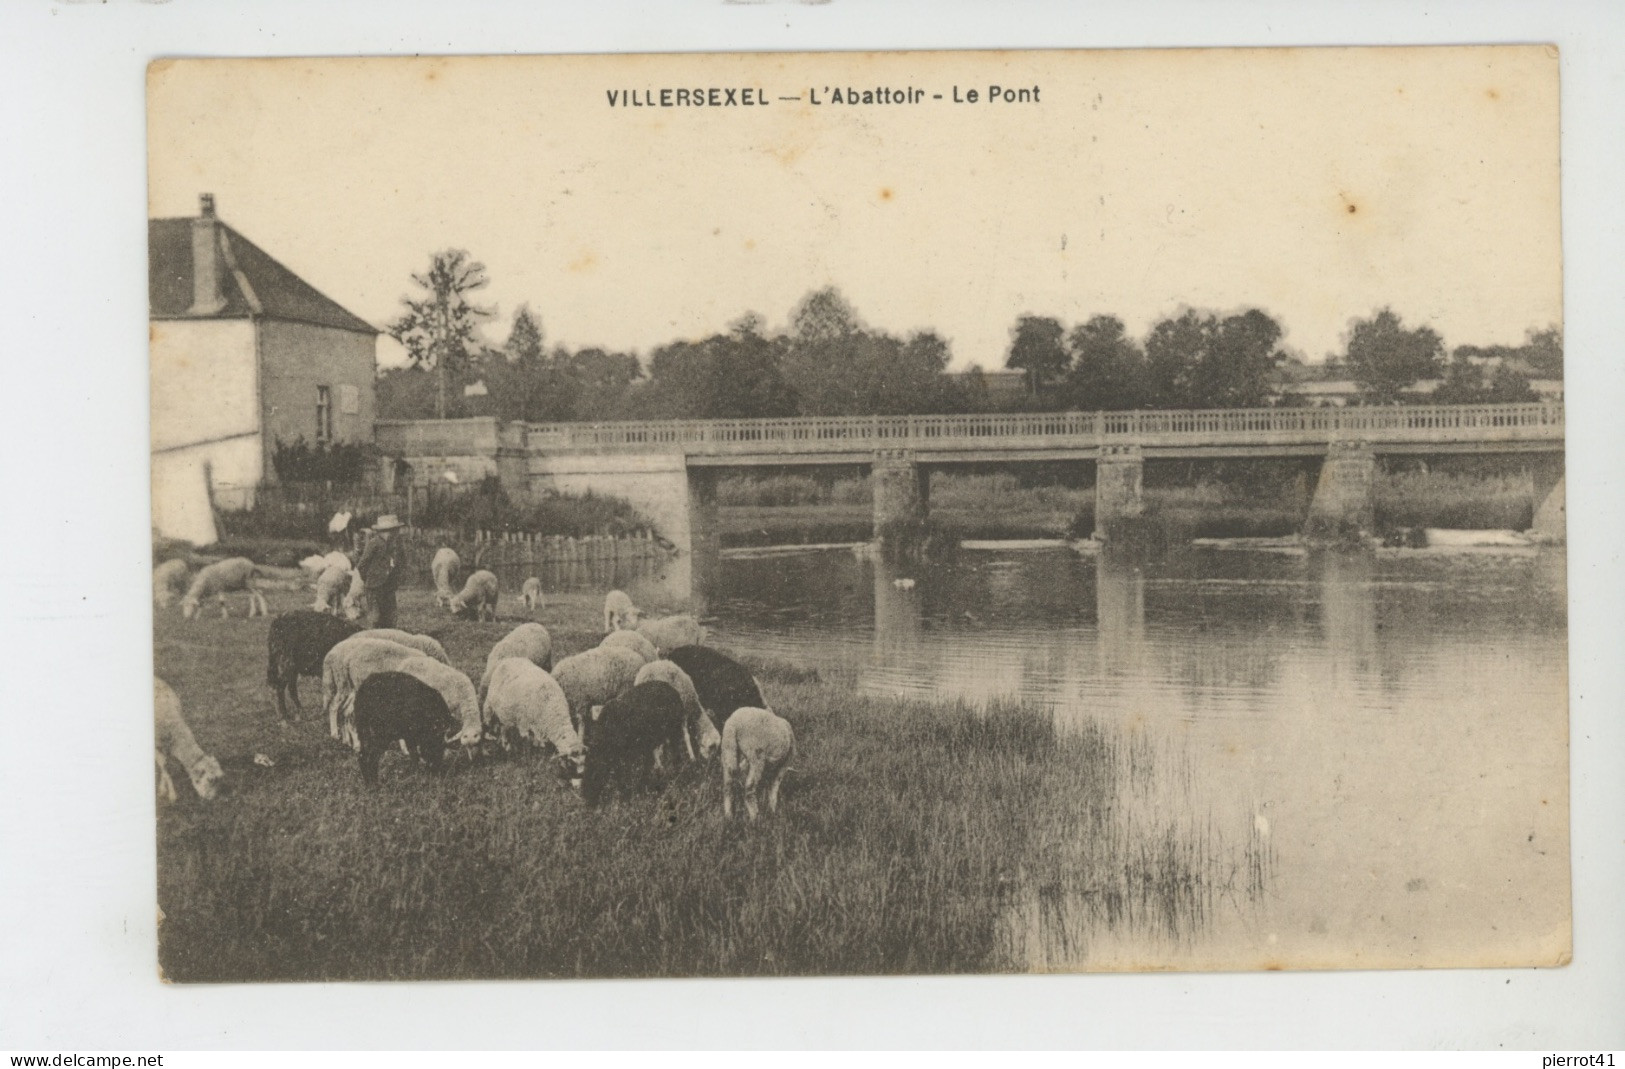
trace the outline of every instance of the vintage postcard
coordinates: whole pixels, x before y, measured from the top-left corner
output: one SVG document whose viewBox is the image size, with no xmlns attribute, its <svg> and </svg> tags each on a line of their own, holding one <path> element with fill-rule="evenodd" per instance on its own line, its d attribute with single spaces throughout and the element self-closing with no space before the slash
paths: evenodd
<svg viewBox="0 0 1625 1069">
<path fill-rule="evenodd" d="M 1542 46 L 1231 50 L 158 60 L 149 69 L 149 231 L 158 890 L 161 973 L 174 982 L 1558 966 L 1571 957 L 1558 58 Z"/>
</svg>

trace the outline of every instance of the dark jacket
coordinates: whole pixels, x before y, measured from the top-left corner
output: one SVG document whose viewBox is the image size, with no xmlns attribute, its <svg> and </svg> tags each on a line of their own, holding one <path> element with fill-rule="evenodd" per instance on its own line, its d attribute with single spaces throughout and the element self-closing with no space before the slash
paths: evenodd
<svg viewBox="0 0 1625 1069">
<path fill-rule="evenodd" d="M 393 591 L 398 586 L 405 571 L 405 557 L 404 550 L 398 535 L 388 540 L 375 536 L 368 541 L 356 566 L 367 591 Z"/>
</svg>

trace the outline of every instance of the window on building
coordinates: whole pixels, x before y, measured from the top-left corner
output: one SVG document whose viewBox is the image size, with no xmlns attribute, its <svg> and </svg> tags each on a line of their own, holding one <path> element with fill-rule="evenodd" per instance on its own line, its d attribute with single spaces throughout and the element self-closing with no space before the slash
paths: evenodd
<svg viewBox="0 0 1625 1069">
<path fill-rule="evenodd" d="M 330 387 L 323 385 L 317 387 L 316 436 L 317 442 L 331 442 L 333 438 L 333 414 Z"/>
</svg>

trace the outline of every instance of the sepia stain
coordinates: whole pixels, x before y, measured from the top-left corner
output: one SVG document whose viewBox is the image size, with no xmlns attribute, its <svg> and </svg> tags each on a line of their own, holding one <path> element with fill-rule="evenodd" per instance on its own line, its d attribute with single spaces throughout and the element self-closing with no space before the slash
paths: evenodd
<svg viewBox="0 0 1625 1069">
<path fill-rule="evenodd" d="M 746 251 L 753 251 L 757 245 L 754 239 L 747 239 L 743 242 L 743 246 Z"/>
<path fill-rule="evenodd" d="M 887 187 L 882 187 L 879 192 L 879 198 L 883 201 L 888 201 L 893 200 L 894 194 L 891 188 Z"/>
<path fill-rule="evenodd" d="M 1492 87 L 1485 90 L 1486 97 L 1491 100 L 1500 100 L 1500 94 L 1497 89 Z"/>
<path fill-rule="evenodd" d="M 596 255 L 590 251 L 583 253 L 567 265 L 567 269 L 574 273 L 585 273 L 594 269 L 597 264 Z"/>
<path fill-rule="evenodd" d="M 1410 879 L 1405 885 L 1405 890 L 1410 893 L 1414 893 L 1427 890 L 1428 886 L 1425 879 L 1419 877 Z"/>
</svg>

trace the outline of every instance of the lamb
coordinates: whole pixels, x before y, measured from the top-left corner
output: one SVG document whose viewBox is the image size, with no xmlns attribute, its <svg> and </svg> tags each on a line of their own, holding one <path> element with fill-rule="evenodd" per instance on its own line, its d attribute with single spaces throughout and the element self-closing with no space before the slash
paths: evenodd
<svg viewBox="0 0 1625 1069">
<path fill-rule="evenodd" d="M 164 608 L 173 603 L 189 586 L 189 567 L 184 559 L 176 558 L 164 562 L 155 568 L 153 574 L 154 602 L 157 607 Z"/>
<path fill-rule="evenodd" d="M 298 693 L 298 678 L 302 676 L 321 677 L 324 658 L 333 646 L 359 631 L 359 625 L 316 610 L 298 610 L 279 616 L 271 622 L 268 641 L 267 684 L 273 689 L 279 716 L 285 721 L 289 720 L 285 699 L 290 699 L 295 710 L 302 716 L 304 712 Z"/>
<path fill-rule="evenodd" d="M 641 655 L 646 663 L 659 659 L 654 645 L 646 637 L 635 631 L 611 631 L 600 643 L 600 648 L 622 648 L 631 650 Z"/>
<path fill-rule="evenodd" d="M 482 717 L 472 681 L 459 671 L 418 651 L 387 640 L 357 634 L 340 642 L 329 651 L 323 662 L 323 692 L 331 736 L 353 747 L 360 746 L 354 723 L 354 696 L 360 685 L 370 676 L 383 672 L 405 672 L 437 690 L 462 727 L 457 740 L 466 746 L 477 745 L 483 737 Z"/>
<path fill-rule="evenodd" d="M 765 789 L 768 812 L 776 812 L 780 785 L 795 756 L 794 732 L 788 721 L 763 708 L 744 707 L 737 710 L 730 716 L 722 733 L 721 761 L 723 776 L 723 795 L 724 817 L 731 818 L 733 814 L 734 780 L 743 775 L 741 790 L 749 818 L 754 821 L 759 815 L 759 796 Z"/>
<path fill-rule="evenodd" d="M 202 750 L 182 716 L 179 698 L 167 683 L 154 676 L 155 758 L 159 781 L 158 788 L 160 797 L 169 803 L 177 800 L 176 788 L 168 772 L 166 757 L 173 757 L 186 771 L 199 798 L 207 801 L 216 798 L 225 775 L 216 759 Z"/>
<path fill-rule="evenodd" d="M 435 688 L 406 673 L 386 671 L 369 676 L 355 692 L 355 724 L 359 742 L 361 772 L 366 783 L 377 784 L 379 766 L 384 752 L 399 741 L 410 755 L 423 760 L 436 774 L 443 769 L 444 749 L 449 737 L 455 737 L 458 726 L 443 697 Z"/>
<path fill-rule="evenodd" d="M 520 597 L 527 610 L 534 612 L 546 606 L 539 578 L 533 576 L 526 579 L 522 585 Z"/>
<path fill-rule="evenodd" d="M 461 560 L 459 555 L 448 546 L 437 549 L 431 560 L 430 567 L 436 591 L 436 603 L 444 607 L 454 595 L 455 584 L 461 569 Z"/>
<path fill-rule="evenodd" d="M 584 770 L 585 748 L 571 722 L 568 702 L 558 682 L 544 670 L 524 657 L 508 657 L 496 662 L 490 675 L 490 686 L 484 701 L 484 721 L 487 729 L 499 735 L 506 749 L 515 737 L 538 747 L 551 747 L 558 755 L 557 770 L 562 778 L 581 779 Z"/>
<path fill-rule="evenodd" d="M 716 755 L 720 747 L 720 738 L 717 728 L 703 709 L 692 681 L 680 667 L 668 660 L 654 660 L 640 669 L 634 681 L 635 685 L 654 680 L 667 683 L 677 691 L 684 707 L 685 719 L 685 742 L 689 759 L 694 760 L 697 753 L 703 760 L 709 760 Z"/>
<path fill-rule="evenodd" d="M 596 804 L 611 779 L 618 780 L 623 790 L 629 787 L 643 788 L 649 780 L 657 749 L 664 748 L 667 753 L 677 753 L 684 720 L 682 702 L 676 690 L 666 683 L 651 680 L 636 686 L 604 705 L 601 716 L 593 725 L 582 780 L 583 801 L 590 806 Z"/>
<path fill-rule="evenodd" d="M 348 592 L 352 582 L 353 573 L 348 566 L 342 567 L 328 565 L 324 567 L 315 584 L 314 601 L 311 608 L 316 612 L 337 616 L 346 609 L 348 601 Z"/>
<path fill-rule="evenodd" d="M 702 705 L 710 715 L 714 724 L 724 725 L 735 710 L 745 707 L 766 707 L 759 684 L 742 665 L 716 650 L 705 646 L 684 646 L 670 652 L 666 657 L 689 675 Z"/>
<path fill-rule="evenodd" d="M 591 706 L 605 704 L 634 685 L 637 673 L 645 663 L 640 655 L 629 650 L 596 648 L 559 660 L 551 672 L 567 696 L 573 724 L 585 735 L 585 724 L 591 713 Z"/>
<path fill-rule="evenodd" d="M 420 652 L 449 666 L 450 661 L 442 644 L 434 638 L 428 635 L 417 634 L 391 628 L 375 629 L 356 632 L 360 635 L 392 642 Z"/>
<path fill-rule="evenodd" d="M 552 669 L 552 639 L 544 626 L 533 622 L 520 625 L 496 643 L 489 653 L 479 689 L 482 702 L 487 694 L 492 674 L 499 662 L 506 658 L 522 658 L 535 665 L 545 672 Z"/>
<path fill-rule="evenodd" d="M 707 632 L 692 615 L 677 615 L 649 621 L 642 620 L 640 612 L 634 610 L 633 625 L 638 633 L 646 637 L 662 656 L 678 647 L 703 645 Z"/>
<path fill-rule="evenodd" d="M 240 557 L 224 560 L 204 567 L 196 575 L 181 604 L 184 617 L 190 619 L 198 613 L 202 600 L 212 595 L 218 597 L 222 619 L 229 615 L 225 596 L 228 591 L 246 590 L 249 596 L 249 618 L 257 613 L 269 616 L 268 606 L 257 585 L 259 574 L 256 566 L 249 558 Z"/>
<path fill-rule="evenodd" d="M 635 626 L 632 619 L 638 611 L 628 595 L 619 590 L 612 590 L 606 595 L 604 607 L 604 633 Z"/>
<path fill-rule="evenodd" d="M 499 585 L 495 574 L 482 568 L 469 576 L 460 593 L 450 598 L 447 605 L 452 614 L 459 616 L 472 609 L 476 619 L 483 619 L 488 611 L 492 622 L 496 619 Z"/>
</svg>

